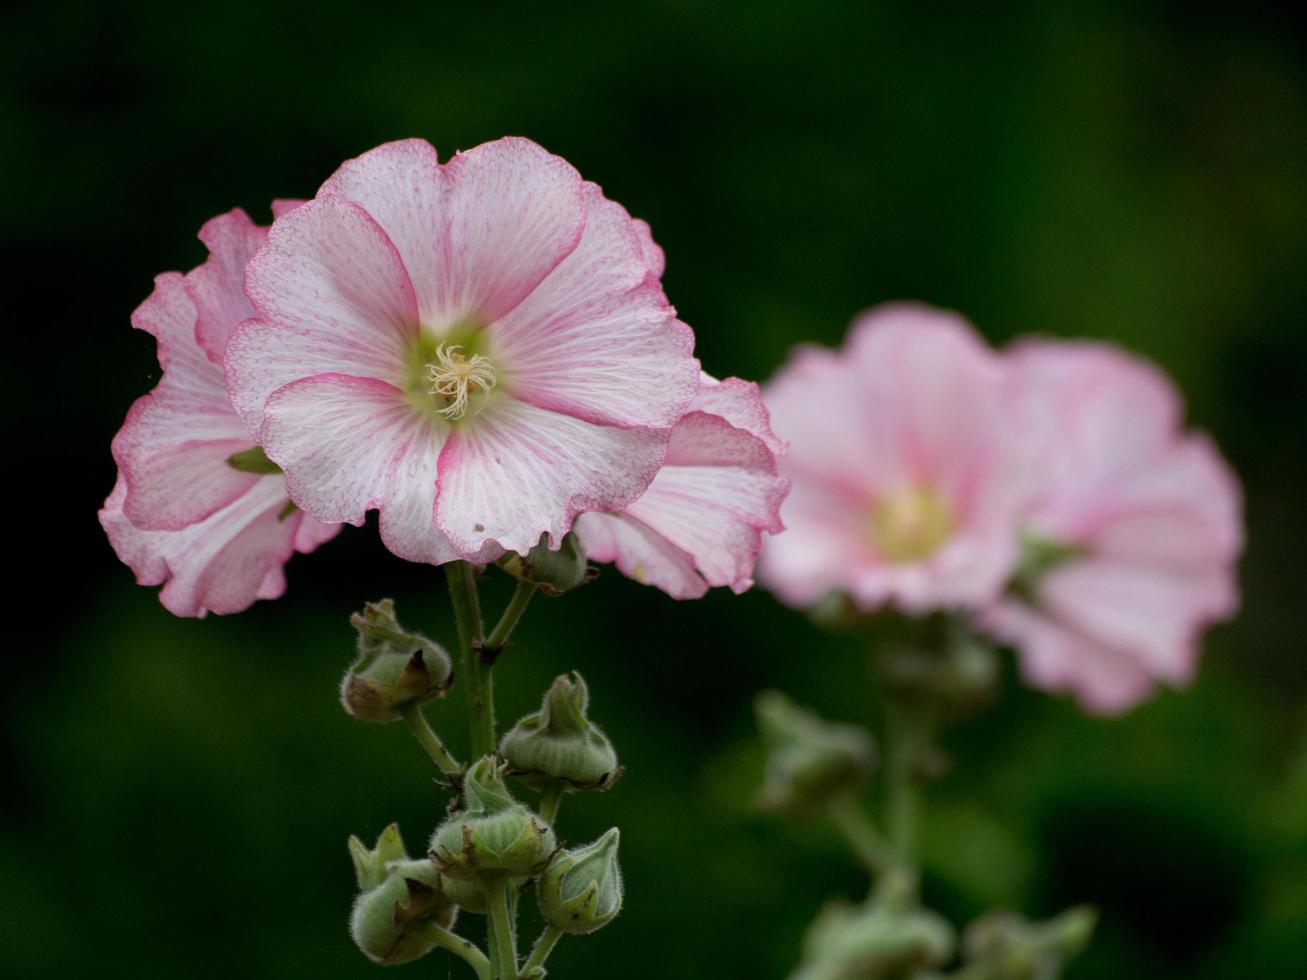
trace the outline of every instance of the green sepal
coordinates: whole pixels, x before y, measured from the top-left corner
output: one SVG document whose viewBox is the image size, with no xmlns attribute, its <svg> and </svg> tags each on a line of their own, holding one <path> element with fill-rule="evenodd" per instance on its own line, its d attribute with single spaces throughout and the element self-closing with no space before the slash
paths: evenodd
<svg viewBox="0 0 1307 980">
<path fill-rule="evenodd" d="M 343 679 L 341 687 L 341 702 L 348 713 L 365 721 L 392 722 L 402 717 L 402 709 L 413 704 L 421 704 L 443 695 L 452 684 L 452 663 L 442 647 L 421 634 L 404 630 L 396 618 L 393 600 L 385 599 L 366 604 L 362 613 L 354 613 L 349 620 L 357 632 L 357 659 Z"/>
<path fill-rule="evenodd" d="M 227 458 L 227 465 L 236 470 L 261 475 L 270 475 L 283 473 L 281 468 L 267 457 L 262 447 L 255 445 L 248 449 L 233 454 Z"/>
<path fill-rule="evenodd" d="M 557 549 L 549 549 L 547 535 L 542 535 L 540 540 L 525 556 L 510 554 L 499 560 L 500 567 L 520 581 L 536 585 L 544 595 L 557 596 L 571 590 L 594 578 L 597 572 L 589 566 L 583 549 L 577 536 L 569 531 Z"/>
<path fill-rule="evenodd" d="M 581 934 L 593 932 L 610 922 L 621 910 L 623 899 L 623 884 L 617 857 L 619 838 L 618 828 L 612 828 L 595 842 L 574 850 L 560 852 L 541 876 L 537 888 L 539 905 L 544 920 L 566 933 Z"/>
<path fill-rule="evenodd" d="M 588 717 L 589 694 L 585 681 L 579 673 L 558 676 L 545 694 L 540 711 L 522 717 L 503 737 L 499 752 L 509 765 L 509 772 L 536 786 L 557 780 L 569 790 L 607 789 L 619 778 L 622 771 L 610 740 Z"/>
</svg>

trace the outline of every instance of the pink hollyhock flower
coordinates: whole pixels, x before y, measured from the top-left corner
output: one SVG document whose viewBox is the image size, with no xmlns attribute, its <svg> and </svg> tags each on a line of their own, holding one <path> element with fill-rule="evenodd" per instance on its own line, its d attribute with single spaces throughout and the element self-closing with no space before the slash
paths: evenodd
<svg viewBox="0 0 1307 980">
<path fill-rule="evenodd" d="M 788 490 L 788 481 L 777 475 L 776 459 L 785 447 L 773 434 L 756 385 L 734 378 L 718 381 L 704 374 L 698 394 L 673 430 L 665 462 L 644 495 L 618 513 L 586 513 L 577 518 L 575 529 L 590 560 L 615 563 L 626 576 L 656 586 L 677 599 L 699 598 L 712 586 L 729 586 L 738 593 L 751 588 L 753 569 L 765 532 L 776 534 L 782 530 L 778 509 Z"/>
<path fill-rule="evenodd" d="M 862 610 L 889 604 L 913 613 L 944 607 L 974 606 L 995 598 L 1013 568 L 1017 553 L 1016 518 L 1021 496 L 1021 467 L 1007 421 L 1007 381 L 1001 361 L 965 321 L 953 314 L 917 305 L 888 305 L 870 311 L 855 322 L 843 350 L 801 347 L 763 392 L 775 430 L 791 445 L 779 468 L 793 486 L 781 513 L 788 530 L 765 544 L 759 570 L 760 579 L 783 600 L 798 607 L 812 605 L 829 592 L 845 593 Z"/>
<path fill-rule="evenodd" d="M 258 316 L 237 328 L 225 362 L 234 406 L 285 475 L 292 500 L 320 520 L 362 523 L 369 508 L 379 510 L 382 539 L 395 554 L 415 561 L 489 560 L 508 550 L 525 553 L 546 533 L 555 548 L 582 510 L 620 511 L 644 492 L 661 466 L 674 427 L 698 389 L 692 332 L 676 318 L 659 285 L 660 258 L 644 227 L 566 163 L 526 139 L 506 138 L 438 162 L 436 151 L 421 139 L 386 144 L 342 166 L 311 201 L 278 221 L 246 272 L 246 289 Z"/>
<path fill-rule="evenodd" d="M 1015 590 L 981 618 L 995 635 L 1017 646 L 1025 678 L 1036 687 L 1074 692 L 1088 710 L 1105 713 L 1123 711 L 1146 697 L 1159 681 L 1180 685 L 1193 677 L 1202 627 L 1233 613 L 1238 599 L 1234 565 L 1242 547 L 1241 498 L 1238 482 L 1206 435 L 1181 432 L 1182 402 L 1169 380 L 1152 365 L 1102 343 L 1033 340 L 1017 345 L 1010 355 L 1021 384 L 1021 404 L 1029 431 L 1040 448 L 1037 486 L 1027 516 L 1027 556 Z"/>
<path fill-rule="evenodd" d="M 255 441 L 229 403 L 221 362 L 230 332 L 239 321 L 253 312 L 241 289 L 243 266 L 267 236 L 243 211 L 236 210 L 206 222 L 199 235 L 211 253 L 205 263 L 185 275 L 173 272 L 157 276 L 153 293 L 133 314 L 132 325 L 155 336 L 163 377 L 153 391 L 137 400 L 112 445 L 120 476 L 99 517 L 119 558 L 133 569 L 141 585 L 163 584 L 160 601 L 175 615 L 190 616 L 241 611 L 258 598 L 278 598 L 285 590 L 283 567 L 294 551 L 309 552 L 338 531 L 290 507 L 283 478 L 272 467 L 236 468 L 228 460 L 255 449 Z M 276 202 L 273 211 L 289 210 L 291 202 Z"/>
</svg>

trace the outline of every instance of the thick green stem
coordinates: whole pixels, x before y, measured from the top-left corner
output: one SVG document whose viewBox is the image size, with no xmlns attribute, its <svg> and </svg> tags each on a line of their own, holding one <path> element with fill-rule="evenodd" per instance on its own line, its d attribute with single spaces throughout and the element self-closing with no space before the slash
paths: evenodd
<svg viewBox="0 0 1307 980">
<path fill-rule="evenodd" d="M 478 980 L 493 980 L 490 963 L 485 954 L 472 942 L 434 923 L 429 923 L 423 927 L 423 936 L 438 946 L 451 952 L 463 959 L 475 972 Z"/>
<path fill-rule="evenodd" d="M 487 882 L 486 887 L 488 895 L 489 913 L 488 920 L 489 942 L 494 946 L 496 953 L 495 960 L 496 980 L 518 980 L 516 951 L 511 908 L 511 887 L 507 879 L 502 877 Z"/>
<path fill-rule="evenodd" d="M 460 644 L 460 670 L 465 687 L 471 739 L 471 753 L 474 760 L 495 751 L 496 742 L 491 665 L 482 659 L 484 628 L 474 570 L 466 561 L 455 561 L 445 566 Z"/>
<path fill-rule="evenodd" d="M 538 813 L 541 819 L 551 827 L 555 824 L 564 791 L 563 783 L 555 781 L 550 783 L 543 789 L 541 798 L 538 808 Z"/>
<path fill-rule="evenodd" d="M 509 603 L 498 622 L 483 644 L 483 656 L 492 659 L 500 654 L 507 645 L 513 630 L 520 620 L 532 598 L 538 590 L 534 583 L 518 582 Z"/>
<path fill-rule="evenodd" d="M 854 795 L 846 795 L 831 803 L 829 811 L 831 817 L 866 870 L 875 878 L 880 878 L 900 866 L 902 862 L 898 854 L 880 835 L 860 807 Z"/>
<path fill-rule="evenodd" d="M 563 934 L 562 930 L 548 924 L 535 943 L 528 959 L 522 970 L 522 976 L 528 980 L 534 980 L 532 973 L 538 969 L 543 976 L 543 968 L 546 961 L 559 939 Z"/>
<path fill-rule="evenodd" d="M 459 764 L 448 751 L 439 737 L 431 728 L 420 706 L 414 701 L 406 704 L 400 708 L 401 716 L 412 733 L 422 747 L 441 770 L 447 775 L 456 774 L 460 769 Z"/>
</svg>

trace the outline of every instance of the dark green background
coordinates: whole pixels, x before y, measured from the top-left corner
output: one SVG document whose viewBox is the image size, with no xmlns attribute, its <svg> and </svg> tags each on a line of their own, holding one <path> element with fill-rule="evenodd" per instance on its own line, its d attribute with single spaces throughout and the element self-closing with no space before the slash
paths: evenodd
<svg viewBox="0 0 1307 980">
<path fill-rule="evenodd" d="M 107 446 L 130 402 L 157 379 L 151 341 L 127 325 L 156 272 L 201 261 L 194 232 L 207 217 L 239 204 L 263 221 L 273 196 L 308 196 L 340 161 L 387 139 L 420 134 L 446 153 L 512 132 L 536 138 L 650 223 L 669 256 L 665 283 L 711 372 L 764 379 L 798 340 L 836 342 L 857 309 L 910 296 L 965 310 L 994 341 L 1031 331 L 1113 338 L 1161 362 L 1187 391 L 1193 421 L 1212 431 L 1246 482 L 1250 535 L 1242 616 L 1212 633 L 1198 684 L 1115 721 L 1087 720 L 1069 703 L 1009 685 L 994 709 L 949 733 L 955 768 L 930 791 L 927 896 L 959 923 L 996 902 L 1043 914 L 1082 899 L 1103 908 L 1103 929 L 1075 977 L 1307 977 L 1307 662 L 1301 641 L 1307 288 L 1307 93 L 1302 34 L 1270 4 L 839 4 L 811 2 L 528 5 L 18 3 L 0 23 L 0 157 L 8 360 L 9 586 L 0 836 L 0 964 L 13 977 L 371 977 L 378 972 L 351 948 L 343 928 L 352 890 L 344 836 L 373 835 L 394 818 L 418 848 L 444 808 L 427 764 L 402 730 L 358 726 L 334 706 L 334 687 L 351 654 L 346 615 L 363 600 L 393 594 L 406 621 L 451 639 L 440 573 L 389 557 L 369 530 L 349 530 L 319 554 L 291 562 L 289 596 L 235 618 L 177 621 L 115 561 L 93 517 L 113 478 Z M 877 700 L 858 641 L 825 636 L 761 592 L 680 604 L 610 573 L 575 596 L 535 608 L 500 671 L 502 715 L 525 712 L 554 673 L 579 666 L 629 771 L 613 793 L 567 801 L 562 830 L 574 842 L 620 823 L 629 897 L 623 918 L 589 940 L 564 940 L 551 965 L 557 977 L 783 977 L 802 929 L 824 896 L 863 888 L 826 826 L 789 826 L 750 810 L 758 769 L 748 702 L 759 687 L 778 684 L 837 718 L 872 719 Z M 465 976 L 461 963 L 432 958 L 404 975 Z M 458 699 L 433 714 L 461 747 Z"/>
</svg>

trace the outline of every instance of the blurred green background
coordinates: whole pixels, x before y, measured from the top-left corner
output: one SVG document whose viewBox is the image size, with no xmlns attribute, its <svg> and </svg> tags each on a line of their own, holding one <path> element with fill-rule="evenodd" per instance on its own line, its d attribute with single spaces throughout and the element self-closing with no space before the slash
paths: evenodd
<svg viewBox="0 0 1307 980">
<path fill-rule="evenodd" d="M 353 888 L 344 839 L 398 821 L 417 850 L 445 806 L 426 762 L 402 730 L 357 725 L 336 707 L 334 687 L 352 652 L 346 616 L 364 600 L 393 594 L 406 622 L 453 641 L 440 573 L 389 557 L 368 528 L 291 563 L 289 596 L 235 618 L 177 621 L 116 562 L 93 516 L 113 480 L 107 445 L 131 401 L 157 379 L 152 341 L 127 324 L 155 272 L 199 263 L 198 225 L 236 204 L 265 221 L 271 197 L 308 195 L 342 160 L 390 138 L 423 135 L 446 154 L 510 132 L 536 138 L 649 222 L 669 255 L 665 283 L 711 372 L 765 379 L 798 340 L 836 343 L 856 310 L 888 298 L 915 297 L 966 311 L 995 342 L 1030 331 L 1112 338 L 1162 363 L 1187 391 L 1193 422 L 1212 431 L 1246 482 L 1250 535 L 1242 616 L 1212 633 L 1198 684 L 1113 721 L 1085 719 L 1070 703 L 1008 685 L 994 708 L 948 733 L 954 769 L 930 790 L 926 895 L 958 923 L 997 903 L 1040 915 L 1081 900 L 1099 904 L 1104 923 L 1073 977 L 1307 977 L 1307 665 L 1302 638 L 1307 356 L 1307 72 L 1302 33 L 1277 4 L 1045 3 L 965 5 L 715 2 L 536 4 L 54 3 L 7 4 L 0 31 L 0 163 L 9 355 L 9 468 L 22 504 L 10 512 L 11 638 L 1 687 L 0 963 L 9 977 L 373 977 L 343 930 Z M 553 674 L 579 667 L 629 771 L 612 793 L 567 800 L 562 830 L 575 843 L 619 823 L 629 892 L 624 917 L 589 940 L 564 940 L 550 965 L 557 977 L 784 977 L 803 927 L 826 895 L 863 889 L 829 827 L 785 824 L 750 809 L 759 771 L 749 699 L 761 686 L 782 686 L 834 718 L 870 720 L 877 709 L 865 651 L 853 637 L 828 637 L 760 592 L 681 604 L 609 573 L 574 597 L 537 604 L 499 670 L 503 720 L 530 709 Z M 432 717 L 461 747 L 462 709 L 454 698 Z M 404 975 L 464 976 L 462 963 L 430 959 Z"/>
</svg>

